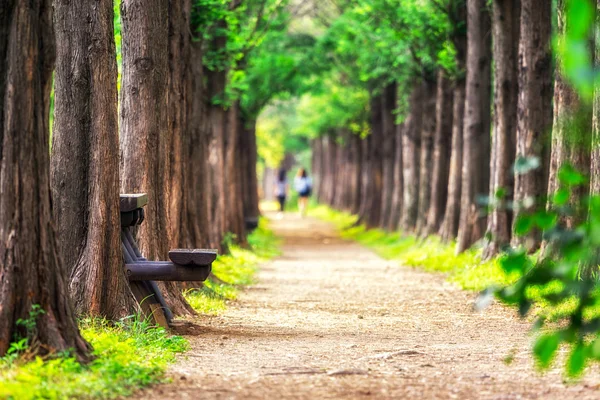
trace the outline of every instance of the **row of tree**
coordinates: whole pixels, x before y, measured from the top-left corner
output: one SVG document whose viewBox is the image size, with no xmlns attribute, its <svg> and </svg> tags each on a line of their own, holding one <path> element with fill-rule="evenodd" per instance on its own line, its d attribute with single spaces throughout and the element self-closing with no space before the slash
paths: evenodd
<svg viewBox="0 0 600 400">
<path fill-rule="evenodd" d="M 266 71 L 255 67 L 255 57 L 269 32 L 281 32 L 286 24 L 285 2 L 266 0 L 126 0 L 84 0 L 73 2 L 42 0 L 11 0 L 0 3 L 0 321 L 0 356 L 6 352 L 13 338 L 35 333 L 39 352 L 73 350 L 80 360 L 86 360 L 90 349 L 78 332 L 75 315 L 101 316 L 113 321 L 139 311 L 139 305 L 130 291 L 123 267 L 119 205 L 119 193 L 148 193 L 145 222 L 136 234 L 141 250 L 148 259 L 167 260 L 169 248 L 225 248 L 227 232 L 243 245 L 246 239 L 245 220 L 258 218 L 255 119 L 274 91 L 261 91 L 256 87 L 265 83 L 255 76 Z M 164 283 L 161 290 L 175 315 L 193 314 L 177 283 Z M 18 322 L 28 319 L 34 305 L 41 310 L 34 330 Z"/>
<path fill-rule="evenodd" d="M 484 237 L 484 256 L 491 257 L 509 244 L 526 245 L 529 250 L 540 248 L 541 232 L 533 230 L 523 237 L 514 235 L 516 224 L 560 190 L 558 172 L 567 163 L 591 178 L 592 193 L 597 193 L 600 174 L 596 146 L 591 146 L 592 136 L 598 137 L 597 117 L 583 91 L 576 91 L 578 78 L 587 88 L 593 74 L 589 68 L 594 53 L 593 42 L 596 3 L 586 1 L 494 0 L 431 0 L 427 2 L 377 1 L 365 8 L 366 2 L 351 2 L 342 14 L 362 25 L 365 36 L 344 32 L 360 51 L 367 51 L 394 38 L 398 51 L 390 61 L 383 60 L 395 73 L 370 77 L 361 83 L 369 93 L 369 134 L 356 134 L 348 123 L 339 124 L 321 132 L 313 142 L 313 168 L 317 181 L 317 195 L 320 201 L 357 213 L 365 225 L 420 235 L 439 234 L 446 241 L 457 240 L 457 251 L 462 252 Z M 586 185 L 577 192 L 571 204 L 580 204 L 588 189 Z M 574 212 L 565 222 L 570 228 L 584 214 Z M 357 65 L 365 71 L 377 71 L 376 64 Z M 553 33 L 558 39 L 553 64 Z"/>
</svg>

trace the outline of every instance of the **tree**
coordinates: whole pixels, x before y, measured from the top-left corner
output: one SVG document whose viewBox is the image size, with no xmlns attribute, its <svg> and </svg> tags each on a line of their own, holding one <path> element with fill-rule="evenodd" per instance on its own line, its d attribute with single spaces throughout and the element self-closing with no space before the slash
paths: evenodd
<svg viewBox="0 0 600 400">
<path fill-rule="evenodd" d="M 4 2 L 0 7 L 0 61 L 4 67 L 0 70 L 0 305 L 0 355 L 4 355 L 15 337 L 28 337 L 32 349 L 41 354 L 71 351 L 80 362 L 89 360 L 90 347 L 80 335 L 74 315 L 68 291 L 67 271 L 59 257 L 52 217 L 49 168 L 49 105 L 55 50 L 51 4 L 48 0 Z M 18 321 L 32 321 L 33 328 Z"/>
<path fill-rule="evenodd" d="M 489 13 L 486 8 L 485 0 L 467 0 L 467 63 L 466 90 L 464 128 L 460 219 L 457 246 L 457 251 L 462 252 L 472 245 L 481 236 L 483 231 L 477 209 L 476 200 L 477 196 L 487 192 L 489 187 L 489 176 L 490 136 L 490 39 L 489 30 L 490 26 Z"/>
<path fill-rule="evenodd" d="M 57 59 L 55 78 L 55 109 L 51 165 L 53 198 L 59 239 L 58 250 L 71 278 L 71 293 L 77 313 L 87 315 L 101 315 L 113 320 L 132 314 L 138 307 L 129 288 L 123 266 L 120 233 L 119 199 L 117 97 L 117 71 L 113 24 L 114 14 L 112 1 L 82 1 L 74 3 L 56 2 L 54 18 L 56 23 Z"/>
<path fill-rule="evenodd" d="M 402 157 L 403 163 L 403 175 L 404 187 L 401 229 L 408 233 L 413 230 L 417 221 L 419 205 L 419 179 L 420 175 L 419 170 L 420 166 L 419 159 L 421 141 L 424 95 L 423 84 L 420 82 L 415 84 L 410 99 L 410 111 L 404 125 L 403 140 L 403 153 Z"/>
<path fill-rule="evenodd" d="M 450 148 L 450 144 L 452 139 L 453 111 L 452 92 L 449 81 L 444 70 L 439 70 L 437 80 L 436 108 L 433 159 L 433 164 L 431 176 L 431 204 L 428 211 L 427 218 L 427 226 L 424 234 L 429 235 L 438 232 L 446 205 L 448 192 Z"/>
<path fill-rule="evenodd" d="M 550 2 L 537 0 L 521 0 L 519 53 L 518 62 L 519 80 L 516 149 L 516 161 L 527 165 L 528 160 L 535 162 L 530 168 L 523 168 L 515 173 L 514 192 L 514 200 L 516 207 L 513 225 L 521 215 L 542 199 L 546 192 L 548 170 L 547 165 L 549 144 L 547 139 L 552 123 L 552 57 L 551 52 L 552 6 Z M 513 245 L 526 244 L 532 251 L 540 246 L 541 232 L 532 230 L 527 236 L 514 235 L 512 241 Z"/>
<path fill-rule="evenodd" d="M 512 219 L 507 206 L 507 200 L 511 200 L 510 196 L 513 191 L 513 175 L 510 170 L 514 163 L 515 151 L 518 93 L 517 70 L 517 61 L 520 21 L 520 0 L 498 0 L 493 2 L 493 55 L 495 75 L 494 84 L 494 116 L 492 138 L 492 154 L 490 168 L 491 173 L 489 196 L 492 208 L 488 217 L 487 236 L 487 243 L 483 253 L 484 258 L 490 258 L 498 254 L 502 247 L 510 244 Z"/>
<path fill-rule="evenodd" d="M 383 168 L 382 173 L 383 177 L 382 188 L 382 204 L 381 219 L 379 223 L 379 227 L 387 228 L 392 214 L 393 198 L 394 187 L 395 183 L 394 178 L 394 167 L 396 163 L 396 128 L 394 111 L 396 104 L 397 86 L 392 82 L 386 86 L 382 95 L 382 117 L 383 141 L 382 145 L 383 161 Z"/>
<path fill-rule="evenodd" d="M 168 0 L 143 1 L 135 0 L 123 0 L 121 4 L 122 30 L 122 49 L 123 65 L 121 91 L 120 133 L 121 153 L 121 187 L 124 193 L 146 192 L 149 198 L 145 221 L 136 234 L 142 253 L 150 260 L 167 260 L 170 240 L 169 211 L 170 176 L 169 172 L 172 137 L 169 130 L 168 111 L 169 69 Z M 177 315 L 187 315 L 195 313 L 185 300 L 177 283 L 164 281 L 161 285 L 163 295 L 173 313 Z"/>
</svg>

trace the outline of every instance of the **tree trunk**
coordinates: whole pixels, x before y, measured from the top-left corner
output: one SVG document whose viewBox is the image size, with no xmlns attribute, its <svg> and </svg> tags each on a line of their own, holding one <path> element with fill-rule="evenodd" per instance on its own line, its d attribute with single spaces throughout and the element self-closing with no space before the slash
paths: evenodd
<svg viewBox="0 0 600 400">
<path fill-rule="evenodd" d="M 490 125 L 490 39 L 489 31 L 490 27 L 489 13 L 486 8 L 485 0 L 467 0 L 467 67 L 465 113 L 463 144 L 462 186 L 460 216 L 457 248 L 457 252 L 462 252 L 469 248 L 474 242 L 483 236 L 483 221 L 479 215 L 476 202 L 477 196 L 487 193 L 489 189 Z"/>
<path fill-rule="evenodd" d="M 402 217 L 401 228 L 406 233 L 411 232 L 415 227 L 419 206 L 419 159 L 421 144 L 422 122 L 423 118 L 424 92 L 422 83 L 417 83 L 413 89 L 410 99 L 410 112 L 405 123 L 403 138 L 403 172 L 404 184 Z"/>
<path fill-rule="evenodd" d="M 552 123 L 552 56 L 551 51 L 552 7 L 551 3 L 543 0 L 521 0 L 520 39 L 519 43 L 518 72 L 519 87 L 517 121 L 516 158 L 537 158 L 542 166 L 547 166 L 546 150 L 549 146 L 549 136 Z M 526 212 L 533 206 L 540 203 L 547 190 L 548 168 L 540 167 L 525 173 L 517 173 L 515 177 L 514 200 L 516 207 L 514 222 L 518 217 L 519 213 Z M 538 248 L 541 242 L 541 232 L 533 231 L 525 237 L 514 236 L 512 242 L 514 246 L 525 245 L 531 252 Z"/>
<path fill-rule="evenodd" d="M 255 120 L 244 120 L 241 131 L 242 139 L 242 145 L 240 150 L 244 153 L 244 163 L 241 167 L 243 172 L 242 178 L 244 186 L 243 203 L 244 201 L 244 214 L 245 218 L 258 218 L 260 215 L 259 205 L 258 186 L 257 172 L 256 168 L 257 164 L 256 122 Z"/>
<path fill-rule="evenodd" d="M 352 159 L 351 166 L 351 183 L 352 187 L 350 204 L 349 209 L 352 214 L 359 214 L 362 196 L 362 177 L 361 172 L 363 167 L 362 160 L 362 141 L 359 135 L 352 133 L 351 138 Z"/>
<path fill-rule="evenodd" d="M 123 65 L 121 91 L 120 135 L 121 153 L 121 190 L 126 193 L 147 193 L 149 200 L 145 210 L 146 219 L 135 234 L 143 255 L 150 260 L 167 260 L 170 241 L 169 213 L 171 150 L 172 138 L 169 130 L 168 109 L 169 71 L 168 0 L 141 1 L 137 0 L 123 0 L 121 4 L 122 30 L 122 47 Z M 184 298 L 176 282 L 163 282 L 158 284 L 167 303 L 174 315 L 192 315 L 194 311 Z"/>
<path fill-rule="evenodd" d="M 382 171 L 383 167 L 382 156 L 382 143 L 383 139 L 382 122 L 382 102 L 380 96 L 371 96 L 371 132 L 366 139 L 366 150 L 368 154 L 367 164 L 363 166 L 363 180 L 362 205 L 360 215 L 360 220 L 368 228 L 372 228 L 377 227 L 380 221 L 381 212 L 382 180 Z"/>
<path fill-rule="evenodd" d="M 459 79 L 455 84 L 453 95 L 453 121 L 451 150 L 448 185 L 448 196 L 444 213 L 444 217 L 439 233 L 443 241 L 448 242 L 455 239 L 458 233 L 460 214 L 460 202 L 462 190 L 463 135 L 464 129 L 465 79 Z"/>
<path fill-rule="evenodd" d="M 452 38 L 457 53 L 456 58 L 458 73 L 453 82 L 453 88 L 452 137 L 450 159 L 450 166 L 448 184 L 448 197 L 439 233 L 443 241 L 448 242 L 455 239 L 458 233 L 460 214 L 460 201 L 461 197 L 463 150 L 464 118 L 466 83 L 464 75 L 466 63 L 467 41 L 466 30 L 458 27 L 466 27 L 466 2 L 460 2 L 454 11 L 451 18 L 455 27 Z"/>
<path fill-rule="evenodd" d="M 41 355 L 68 351 L 81 362 L 89 361 L 91 348 L 80 335 L 69 297 L 66 270 L 59 257 L 52 217 L 49 168 L 49 103 L 55 52 L 51 4 L 48 0 L 27 1 L 19 0 L 0 5 L 0 64 L 0 144 L 0 305 L 0 356 L 4 356 L 14 338 L 29 337 L 30 350 Z M 29 320 L 35 305 L 41 312 L 36 315 L 33 329 L 25 327 L 17 321 Z"/>
<path fill-rule="evenodd" d="M 207 176 L 208 164 L 208 138 L 209 134 L 206 115 L 207 105 L 204 78 L 204 69 L 202 65 L 203 55 L 201 42 L 191 42 L 191 58 L 188 82 L 190 90 L 190 98 L 188 128 L 189 146 L 185 154 L 187 162 L 183 170 L 185 175 L 186 198 L 185 205 L 188 226 L 187 230 L 191 236 L 189 246 L 202 248 L 211 247 L 211 241 L 209 213 L 210 202 L 208 200 L 211 194 Z"/>
<path fill-rule="evenodd" d="M 190 142 L 188 119 L 190 93 L 189 64 L 191 59 L 190 46 L 190 24 L 191 0 L 169 0 L 168 19 L 168 47 L 169 51 L 168 64 L 168 105 L 167 114 L 170 155 L 166 185 L 169 205 L 168 212 L 170 248 L 191 247 L 188 217 L 186 211 L 189 186 L 185 184 L 185 169 L 192 168 L 192 159 L 186 157 Z"/>
<path fill-rule="evenodd" d="M 113 26 L 114 13 L 112 1 L 81 0 L 75 3 L 55 2 L 56 39 L 58 43 L 55 79 L 55 108 L 52 155 L 52 185 L 59 242 L 59 253 L 71 278 L 71 293 L 77 313 L 83 315 L 101 315 L 113 320 L 132 314 L 138 307 L 129 288 L 123 265 L 120 234 L 119 193 L 119 152 L 117 101 L 117 70 Z"/>
<path fill-rule="evenodd" d="M 562 166 L 569 164 L 581 173 L 587 176 L 590 171 L 590 146 L 592 127 L 591 107 L 582 103 L 575 91 L 562 75 L 559 67 L 556 72 L 554 92 L 554 117 L 548 191 L 548 195 L 550 199 L 561 186 L 558 177 L 558 172 Z M 570 204 L 574 209 L 574 214 L 561 219 L 567 228 L 573 228 L 585 219 L 586 209 L 583 205 L 583 198 L 588 192 L 589 188 L 581 186 L 573 189 L 570 199 Z M 561 0 L 558 4 L 558 26 L 559 34 L 563 34 L 567 29 L 566 22 L 566 0 Z"/>
<path fill-rule="evenodd" d="M 394 189 L 394 170 L 396 158 L 396 128 L 394 111 L 395 111 L 397 89 L 395 83 L 390 83 L 384 90 L 382 97 L 382 118 L 383 140 L 382 144 L 383 164 L 383 168 L 382 173 L 383 177 L 382 190 L 382 208 L 379 226 L 384 229 L 388 229 L 388 223 L 391 217 Z"/>
<path fill-rule="evenodd" d="M 515 158 L 515 150 L 518 96 L 517 63 L 519 32 L 520 0 L 493 0 L 493 57 L 495 69 L 494 92 L 494 118 L 492 138 L 490 197 L 492 208 L 488 217 L 487 235 L 488 239 L 483 252 L 483 258 L 488 259 L 498 254 L 502 248 L 510 243 L 511 235 L 511 214 L 507 206 L 511 200 L 514 186 L 512 168 Z"/>
<path fill-rule="evenodd" d="M 319 137 L 314 139 L 312 143 L 312 170 L 314 178 L 313 187 L 314 185 L 314 196 L 318 203 L 322 202 L 322 190 L 323 168 L 322 156 L 323 152 L 323 137 Z"/>
<path fill-rule="evenodd" d="M 399 227 L 402 214 L 403 204 L 403 190 L 404 186 L 403 181 L 404 181 L 403 170 L 403 139 L 405 124 L 396 125 L 395 133 L 396 137 L 395 144 L 395 149 L 394 178 L 391 213 L 387 228 L 391 232 L 396 231 Z"/>
<path fill-rule="evenodd" d="M 452 136 L 453 120 L 452 122 L 453 113 L 452 90 L 451 92 L 450 84 L 443 71 L 439 71 L 438 76 L 436 102 L 436 124 L 434 141 L 433 164 L 431 180 L 431 203 L 427 217 L 427 227 L 424 234 L 429 235 L 435 233 L 439 230 L 447 200 L 448 193 L 450 146 Z"/>
<path fill-rule="evenodd" d="M 426 79 L 424 83 L 424 104 L 423 115 L 428 117 L 423 118 L 421 138 L 420 169 L 419 201 L 416 228 L 416 233 L 421 236 L 426 229 L 427 221 L 431 200 L 431 178 L 433 159 L 433 149 L 436 126 L 436 120 L 432 116 L 436 115 L 437 82 L 433 79 Z"/>
<path fill-rule="evenodd" d="M 238 164 L 240 161 L 240 150 L 239 133 L 242 128 L 242 124 L 240 112 L 239 102 L 236 101 L 228 110 L 228 120 L 226 133 L 225 150 L 225 165 L 226 169 L 225 173 L 226 183 L 227 203 L 225 211 L 225 215 L 227 222 L 227 226 L 226 231 L 234 234 L 238 243 L 242 244 L 246 244 L 243 205 L 243 196 L 241 184 L 241 177 L 239 173 Z"/>
</svg>

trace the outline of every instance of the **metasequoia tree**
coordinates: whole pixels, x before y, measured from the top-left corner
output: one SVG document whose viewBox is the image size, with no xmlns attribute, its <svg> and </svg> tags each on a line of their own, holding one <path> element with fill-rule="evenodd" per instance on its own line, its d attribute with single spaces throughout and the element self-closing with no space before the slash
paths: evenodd
<svg viewBox="0 0 600 400">
<path fill-rule="evenodd" d="M 384 228 L 388 228 L 388 222 L 391 218 L 392 212 L 394 189 L 395 182 L 394 179 L 394 169 L 396 162 L 396 128 L 394 111 L 396 104 L 396 93 L 397 89 L 395 84 L 391 83 L 386 86 L 382 95 L 382 119 L 383 141 L 382 145 L 383 161 L 383 168 L 382 173 L 383 177 L 382 188 L 382 208 L 379 226 Z"/>
<path fill-rule="evenodd" d="M 433 161 L 434 140 L 436 127 L 436 100 L 437 88 L 436 79 L 431 76 L 427 76 L 424 80 L 424 93 L 423 112 L 421 140 L 420 167 L 418 211 L 416 226 L 416 233 L 419 235 L 424 233 L 427 223 L 427 216 L 429 211 L 431 200 L 431 168 Z"/>
<path fill-rule="evenodd" d="M 447 196 L 445 211 L 439 233 L 444 241 L 452 240 L 457 237 L 460 217 L 460 202 L 462 190 L 463 135 L 464 131 L 464 118 L 466 85 L 465 72 L 466 64 L 467 42 L 466 32 L 464 28 L 466 24 L 466 2 L 458 0 L 449 4 L 453 4 L 450 19 L 454 27 L 450 36 L 456 50 L 456 60 L 457 74 L 453 77 L 452 88 L 453 93 L 452 98 L 453 107 L 452 116 L 452 135 Z"/>
<path fill-rule="evenodd" d="M 590 173 L 590 144 L 592 128 L 592 122 L 591 107 L 582 101 L 576 91 L 567 81 L 563 74 L 562 66 L 559 59 L 559 68 L 555 75 L 554 98 L 554 117 L 552 135 L 552 145 L 548 185 L 548 197 L 552 197 L 560 187 L 560 183 L 558 173 L 562 166 L 569 165 L 586 176 Z M 576 209 L 574 213 L 562 219 L 567 228 L 572 228 L 584 219 L 586 211 L 583 206 L 583 198 L 588 192 L 588 187 L 584 184 L 573 189 L 570 200 L 571 205 Z M 570 28 L 567 24 L 567 17 L 566 12 L 567 0 L 560 0 L 558 4 L 558 31 L 559 35 L 565 34 Z"/>
<path fill-rule="evenodd" d="M 402 143 L 403 179 L 404 184 L 403 191 L 401 229 L 406 232 L 412 231 L 416 225 L 419 206 L 419 188 L 420 166 L 419 159 L 421 143 L 421 139 L 423 115 L 424 91 L 423 83 L 419 82 L 414 85 L 410 100 L 410 110 L 407 118 L 404 124 Z"/>
<path fill-rule="evenodd" d="M 448 191 L 449 167 L 453 122 L 452 124 L 453 112 L 452 91 L 450 86 L 450 82 L 446 76 L 444 71 L 439 70 L 437 78 L 437 84 L 435 126 L 433 158 L 433 164 L 431 174 L 431 203 L 427 215 L 427 225 L 423 234 L 427 235 L 437 233 L 441 223 L 446 204 Z"/>
<path fill-rule="evenodd" d="M 488 192 L 489 188 L 490 120 L 490 57 L 491 35 L 489 35 L 490 19 L 485 0 L 467 0 L 467 57 L 466 66 L 467 70 L 463 146 L 463 153 L 460 218 L 457 245 L 457 251 L 461 252 L 467 249 L 478 239 L 483 236 L 483 227 L 478 214 L 477 197 Z"/>
<path fill-rule="evenodd" d="M 519 53 L 518 58 L 518 99 L 516 153 L 516 160 L 538 160 L 539 167 L 517 172 L 514 183 L 515 221 L 522 212 L 539 202 L 546 192 L 547 178 L 547 170 L 549 142 L 548 138 L 552 123 L 552 58 L 551 51 L 552 7 L 551 3 L 543 0 L 521 0 Z M 526 244 L 532 251 L 540 245 L 541 234 L 533 230 L 525 236 L 513 235 L 512 245 Z"/>
<path fill-rule="evenodd" d="M 71 294 L 78 314 L 103 315 L 114 320 L 137 311 L 137 306 L 128 286 L 123 265 L 120 235 L 119 198 L 119 147 L 117 113 L 117 71 L 113 24 L 113 1 L 82 0 L 72 3 L 56 2 L 54 18 L 56 24 L 57 58 L 55 77 L 55 109 L 51 165 L 53 197 L 58 235 L 58 250 L 70 277 Z"/>
<path fill-rule="evenodd" d="M 136 234 L 142 253 L 150 260 L 165 260 L 168 256 L 170 237 L 169 203 L 171 183 L 170 174 L 171 161 L 170 156 L 172 146 L 179 146 L 173 140 L 169 127 L 169 70 L 169 20 L 168 16 L 169 6 L 168 0 L 141 1 L 137 0 L 125 0 L 121 2 L 123 67 L 121 89 L 120 135 L 121 153 L 121 190 L 126 193 L 147 193 L 149 200 L 145 210 L 146 216 L 144 224 L 140 226 Z M 161 283 L 163 295 L 174 314 L 184 315 L 194 313 L 190 305 L 185 301 L 177 284 L 172 282 Z"/>
<path fill-rule="evenodd" d="M 0 136 L 0 321 L 0 356 L 4 355 L 15 338 L 29 337 L 30 349 L 41 354 L 70 351 L 81 361 L 89 360 L 90 347 L 80 335 L 69 298 L 67 272 L 59 257 L 52 217 L 49 168 L 49 104 L 55 52 L 51 3 L 46 0 L 29 1 L 17 0 L 3 3 L 0 7 Z M 29 320 L 34 316 L 34 328 L 27 327 L 19 320 Z"/>
<path fill-rule="evenodd" d="M 513 189 L 513 175 L 511 170 L 514 163 L 516 132 L 518 92 L 517 71 L 517 58 L 519 38 L 519 28 L 520 0 L 495 0 L 493 4 L 492 17 L 494 76 L 494 114 L 490 171 L 491 171 L 489 196 L 492 208 L 488 217 L 487 234 L 487 243 L 483 253 L 484 258 L 490 258 L 498 254 L 502 247 L 508 245 L 510 241 L 512 220 L 505 200 L 510 200 Z"/>
</svg>

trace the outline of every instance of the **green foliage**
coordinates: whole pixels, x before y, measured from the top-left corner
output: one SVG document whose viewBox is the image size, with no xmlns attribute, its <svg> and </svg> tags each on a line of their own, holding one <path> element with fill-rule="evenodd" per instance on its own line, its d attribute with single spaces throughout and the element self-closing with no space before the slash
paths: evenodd
<svg viewBox="0 0 600 400">
<path fill-rule="evenodd" d="M 259 264 L 279 255 L 278 245 L 279 241 L 268 227 L 266 219 L 260 219 L 258 228 L 248 236 L 249 249 L 233 245 L 229 246 L 230 254 L 219 256 L 213 264 L 213 273 L 217 279 L 209 278 L 204 284 L 202 288 L 188 290 L 183 293 L 185 297 L 195 310 L 202 314 L 215 315 L 225 310 L 227 301 L 237 299 L 239 287 L 253 283 L 256 272 Z"/>
<path fill-rule="evenodd" d="M 0 364 L 0 398 L 25 400 L 31 399 L 104 398 L 116 398 L 129 395 L 138 388 L 163 381 L 167 365 L 175 360 L 175 355 L 186 350 L 188 345 L 184 338 L 169 335 L 163 328 L 151 326 L 137 315 L 122 321 L 115 325 L 104 320 L 88 318 L 79 322 L 82 336 L 93 346 L 95 359 L 88 365 L 81 365 L 74 358 L 67 354 L 59 354 L 47 359 L 37 357 L 31 361 L 19 358 Z"/>
<path fill-rule="evenodd" d="M 485 294 L 494 293 L 503 302 L 517 306 L 522 316 L 528 315 L 535 306 L 543 306 L 534 324 L 534 329 L 541 332 L 534 345 L 534 355 L 541 368 L 549 368 L 560 345 L 565 345 L 572 348 L 565 367 L 569 376 L 577 376 L 581 374 L 590 360 L 600 360 L 597 343 L 600 339 L 600 287 L 597 280 L 600 250 L 600 197 L 594 196 L 588 199 L 589 210 L 588 218 L 572 227 L 567 227 L 563 220 L 573 212 L 568 206 L 572 192 L 582 185 L 586 184 L 587 178 L 569 165 L 564 165 L 558 174 L 561 187 L 554 197 L 550 210 L 543 208 L 519 219 L 515 233 L 524 236 L 534 229 L 544 231 L 547 244 L 545 252 L 536 263 L 526 256 L 524 250 L 511 250 L 504 255 L 501 264 L 504 270 L 517 274 L 518 278 L 513 284 L 499 288 L 493 287 L 487 290 Z"/>
</svg>

